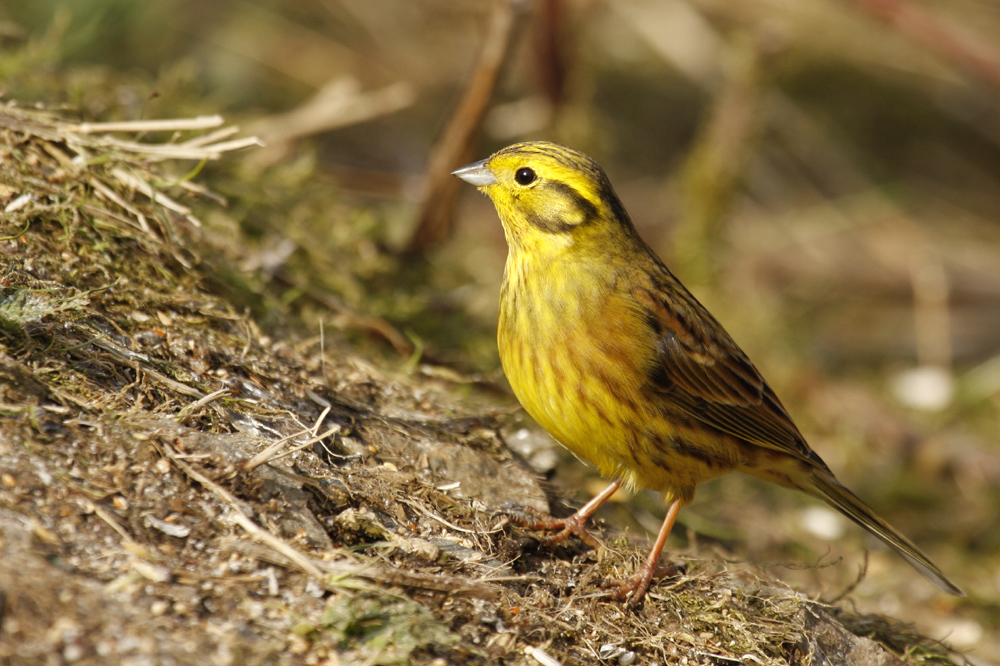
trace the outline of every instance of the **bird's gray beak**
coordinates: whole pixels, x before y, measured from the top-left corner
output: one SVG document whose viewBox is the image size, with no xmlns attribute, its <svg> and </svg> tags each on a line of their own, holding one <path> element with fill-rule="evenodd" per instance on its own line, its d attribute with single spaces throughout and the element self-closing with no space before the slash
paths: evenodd
<svg viewBox="0 0 1000 666">
<path fill-rule="evenodd" d="M 497 182 L 496 178 L 490 169 L 486 165 L 489 159 L 484 159 L 460 168 L 451 173 L 466 182 L 478 187 L 493 185 Z"/>
</svg>

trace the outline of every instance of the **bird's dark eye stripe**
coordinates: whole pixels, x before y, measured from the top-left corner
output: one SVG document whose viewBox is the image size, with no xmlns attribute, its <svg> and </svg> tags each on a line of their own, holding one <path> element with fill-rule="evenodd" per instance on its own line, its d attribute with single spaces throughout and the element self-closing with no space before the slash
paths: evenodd
<svg viewBox="0 0 1000 666">
<path fill-rule="evenodd" d="M 590 201 L 582 195 L 573 187 L 565 183 L 559 182 L 552 182 L 550 187 L 554 190 L 559 192 L 564 196 L 572 200 L 577 209 L 582 210 L 585 221 L 589 221 L 598 217 L 599 213 L 597 207 Z"/>
<path fill-rule="evenodd" d="M 515 181 L 522 186 L 527 185 L 535 181 L 537 176 L 534 170 L 528 167 L 522 167 L 515 173 Z"/>
<path fill-rule="evenodd" d="M 526 213 L 529 223 L 542 231 L 550 233 L 566 233 L 598 219 L 599 215 L 597 208 L 574 188 L 566 183 L 552 180 L 546 182 L 546 186 L 564 198 L 570 200 L 573 208 L 581 213 L 581 217 L 570 222 L 559 216 L 554 217 L 549 213 L 532 210 Z"/>
<path fill-rule="evenodd" d="M 557 218 L 548 217 L 541 215 L 534 211 L 526 212 L 526 216 L 529 223 L 542 231 L 549 233 L 568 233 L 574 229 L 576 225 L 565 222 Z"/>
</svg>

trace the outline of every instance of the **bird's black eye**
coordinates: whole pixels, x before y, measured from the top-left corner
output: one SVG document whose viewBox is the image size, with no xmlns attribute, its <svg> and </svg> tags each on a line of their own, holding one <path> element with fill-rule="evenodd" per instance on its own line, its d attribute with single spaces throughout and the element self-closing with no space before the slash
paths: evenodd
<svg viewBox="0 0 1000 666">
<path fill-rule="evenodd" d="M 526 167 L 522 167 L 515 173 L 515 180 L 519 185 L 525 186 L 535 181 L 537 176 L 533 169 Z"/>
</svg>

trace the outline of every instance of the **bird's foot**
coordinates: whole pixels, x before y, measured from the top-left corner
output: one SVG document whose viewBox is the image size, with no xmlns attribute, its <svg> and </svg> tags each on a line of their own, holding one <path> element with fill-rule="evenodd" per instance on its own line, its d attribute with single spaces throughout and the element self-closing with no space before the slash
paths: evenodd
<svg viewBox="0 0 1000 666">
<path fill-rule="evenodd" d="M 566 518 L 557 518 L 527 507 L 518 507 L 513 511 L 509 510 L 505 512 L 512 522 L 528 529 L 537 530 L 559 530 L 558 532 L 542 540 L 541 545 L 547 547 L 555 545 L 574 535 L 578 536 L 583 542 L 595 549 L 600 547 L 599 541 L 589 532 L 585 528 L 590 515 L 579 511 Z"/>
<path fill-rule="evenodd" d="M 511 520 L 529 529 L 552 530 L 560 530 L 559 532 L 545 539 L 541 545 L 549 546 L 562 542 L 571 535 L 576 534 L 585 543 L 595 549 L 600 549 L 600 542 L 585 529 L 587 520 L 595 513 L 600 506 L 612 496 L 623 483 L 622 479 L 616 479 L 571 516 L 567 518 L 557 518 L 521 506 L 522 511 L 518 513 L 509 513 Z M 532 514 L 533 518 L 528 518 L 526 514 Z"/>
<path fill-rule="evenodd" d="M 671 577 L 680 573 L 680 569 L 672 564 L 664 566 L 652 566 L 647 562 L 640 567 L 633 576 L 623 579 L 609 579 L 608 584 L 615 588 L 611 593 L 612 598 L 617 599 L 629 598 L 625 605 L 634 608 L 640 605 L 653 579 Z"/>
</svg>

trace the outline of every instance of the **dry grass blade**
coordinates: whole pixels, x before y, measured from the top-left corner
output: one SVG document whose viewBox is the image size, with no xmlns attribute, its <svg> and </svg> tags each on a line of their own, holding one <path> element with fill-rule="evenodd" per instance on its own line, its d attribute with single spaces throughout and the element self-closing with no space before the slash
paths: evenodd
<svg viewBox="0 0 1000 666">
<path fill-rule="evenodd" d="M 255 136 L 242 139 L 199 146 L 193 146 L 182 144 L 151 144 L 123 141 L 111 138 L 105 138 L 106 147 L 128 152 L 138 153 L 158 160 L 167 159 L 185 159 L 200 160 L 204 159 L 213 160 L 218 159 L 225 152 L 246 147 L 264 145 Z"/>
<path fill-rule="evenodd" d="M 224 119 L 217 115 L 185 119 L 172 119 L 95 123 L 87 122 L 69 126 L 66 130 L 86 134 L 116 132 L 181 131 L 186 130 L 206 129 L 220 126 L 224 123 Z"/>
<path fill-rule="evenodd" d="M 180 144 L 187 147 L 200 147 L 211 144 L 214 144 L 230 137 L 239 132 L 239 128 L 234 126 L 230 126 L 221 129 L 214 132 L 193 138 Z"/>
<path fill-rule="evenodd" d="M 182 215 L 198 227 L 202 226 L 200 222 L 192 215 L 190 208 L 180 204 L 161 192 L 154 191 L 154 188 L 142 180 L 128 173 L 121 169 L 111 169 L 111 174 L 124 185 L 135 189 L 146 195 L 149 199 L 169 209 Z"/>
<path fill-rule="evenodd" d="M 111 188 L 106 185 L 97 177 L 93 177 L 89 181 L 91 185 L 102 197 L 124 209 L 132 215 L 132 218 L 138 222 L 138 227 L 147 234 L 153 233 L 149 226 L 145 215 L 135 207 L 121 197 Z"/>
</svg>

